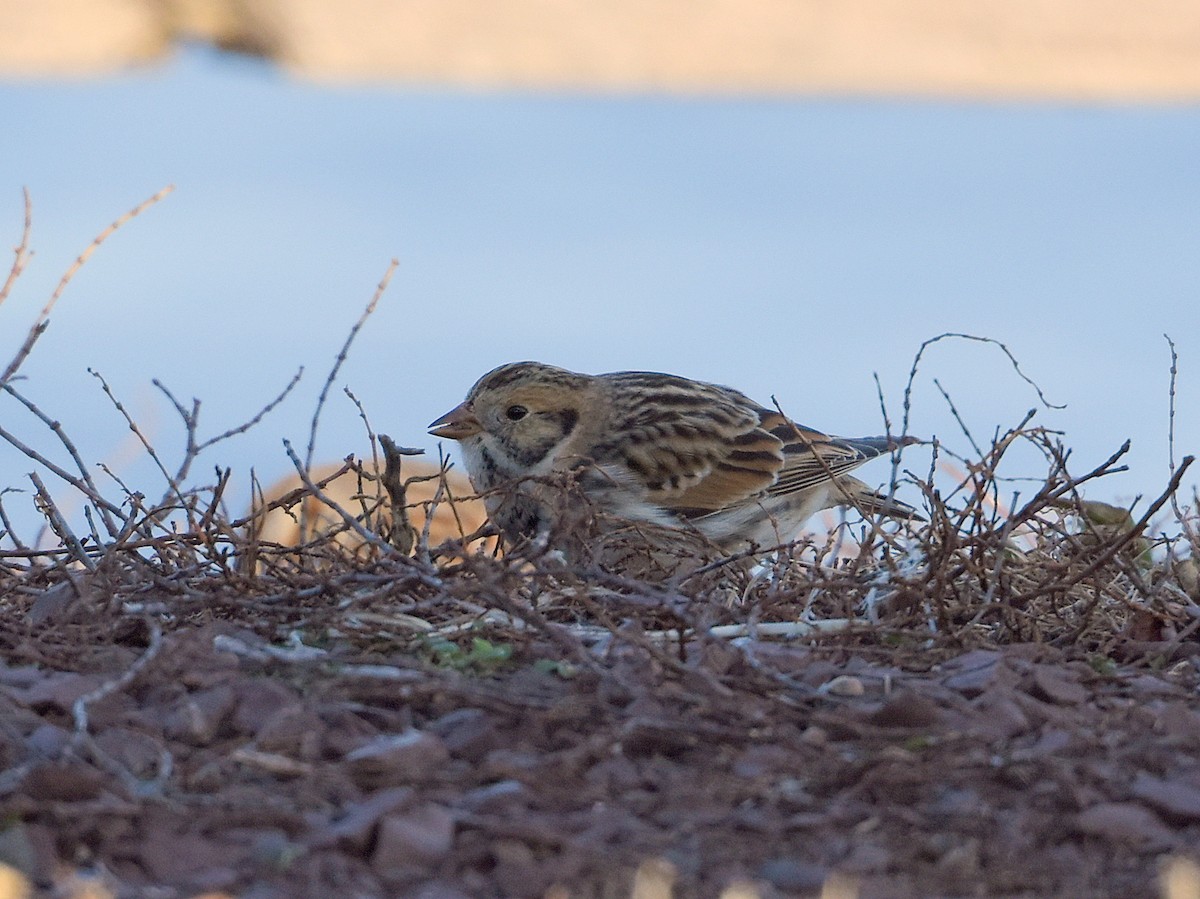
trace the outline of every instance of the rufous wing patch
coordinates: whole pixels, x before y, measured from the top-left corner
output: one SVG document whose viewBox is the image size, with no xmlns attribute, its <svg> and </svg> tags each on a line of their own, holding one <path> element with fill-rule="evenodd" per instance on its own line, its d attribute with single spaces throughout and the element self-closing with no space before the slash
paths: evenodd
<svg viewBox="0 0 1200 899">
<path fill-rule="evenodd" d="M 710 444 L 706 469 L 675 485 L 668 482 L 651 490 L 647 497 L 650 501 L 669 509 L 687 510 L 691 513 L 719 510 L 737 504 L 761 493 L 772 485 L 784 463 L 781 442 L 774 436 L 758 427 Z"/>
</svg>

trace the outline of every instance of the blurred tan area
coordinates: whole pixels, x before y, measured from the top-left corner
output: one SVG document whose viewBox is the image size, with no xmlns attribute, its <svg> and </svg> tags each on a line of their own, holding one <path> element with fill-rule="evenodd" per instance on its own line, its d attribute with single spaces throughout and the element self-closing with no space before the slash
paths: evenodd
<svg viewBox="0 0 1200 899">
<path fill-rule="evenodd" d="M 1193 0 L 826 0 L 275 0 L 0 0 L 0 76 L 84 76 L 121 69 L 166 57 L 180 41 L 197 41 L 273 59 L 298 76 L 321 81 L 362 81 L 600 91 L 789 94 L 859 94 L 1104 101 L 1194 101 L 1200 97 L 1200 2 Z"/>
<path fill-rule="evenodd" d="M 371 531 L 386 535 L 393 525 L 390 503 L 372 467 L 366 464 L 366 478 L 350 470 L 325 483 L 320 492 L 333 506 L 308 493 L 299 475 L 287 476 L 264 491 L 262 501 L 254 504 L 256 510 L 283 503 L 264 512 L 253 534 L 261 545 L 259 563 L 266 559 L 297 560 L 303 546 L 327 535 L 333 535 L 332 548 L 340 555 L 355 558 L 369 550 L 361 536 L 347 526 L 342 512 L 354 518 Z M 453 469 L 442 475 L 439 466 L 422 460 L 409 460 L 402 469 L 408 522 L 418 536 L 428 526 L 428 547 L 435 548 L 447 541 L 462 541 L 486 524 L 486 512 L 468 479 Z M 332 464 L 314 468 L 309 479 L 319 486 L 344 466 Z M 467 549 L 493 549 L 494 539 L 470 541 Z"/>
</svg>

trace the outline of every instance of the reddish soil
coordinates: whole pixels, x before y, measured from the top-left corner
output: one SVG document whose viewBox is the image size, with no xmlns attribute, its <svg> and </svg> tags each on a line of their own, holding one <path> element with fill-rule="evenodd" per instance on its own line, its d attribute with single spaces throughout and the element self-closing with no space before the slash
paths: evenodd
<svg viewBox="0 0 1200 899">
<path fill-rule="evenodd" d="M 113 895 L 171 897 L 216 892 L 245 897 L 629 896 L 634 869 L 649 859 L 666 859 L 675 870 L 678 896 L 716 896 L 734 881 L 750 881 L 761 896 L 815 896 L 835 872 L 856 881 L 861 897 L 1061 896 L 1157 897 L 1160 862 L 1200 847 L 1200 712 L 1195 665 L 1178 651 L 1158 672 L 1131 665 L 1104 667 L 1041 644 L 948 650 L 882 646 L 868 634 L 794 643 L 705 639 L 664 646 L 647 638 L 633 615 L 587 647 L 566 627 L 548 624 L 519 631 L 484 624 L 452 646 L 405 634 L 402 613 L 420 610 L 396 593 L 375 595 L 366 614 L 349 591 L 251 597 L 224 588 L 173 595 L 167 581 L 141 595 L 138 607 L 109 611 L 46 599 L 55 591 L 12 591 L 4 602 L 0 658 L 0 859 L 23 869 L 48 896 L 67 874 L 92 873 Z"/>
</svg>

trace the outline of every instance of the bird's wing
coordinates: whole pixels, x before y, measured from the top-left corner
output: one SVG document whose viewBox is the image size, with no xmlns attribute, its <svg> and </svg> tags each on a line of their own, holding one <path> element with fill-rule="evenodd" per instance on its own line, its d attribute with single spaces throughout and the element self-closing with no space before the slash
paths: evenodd
<svg viewBox="0 0 1200 899">
<path fill-rule="evenodd" d="M 645 490 L 646 501 L 690 517 L 710 513 L 756 496 L 772 485 L 785 462 L 782 440 L 762 427 L 762 410 L 734 390 L 690 382 L 684 390 L 675 388 L 676 380 L 654 375 L 638 402 L 628 405 L 615 423 L 615 435 L 598 461 L 615 461 L 629 471 Z M 632 373 L 622 376 L 631 381 L 636 376 Z"/>
<path fill-rule="evenodd" d="M 784 463 L 780 442 L 768 431 L 755 427 L 736 434 L 723 434 L 718 438 L 710 438 L 693 458 L 705 460 L 699 465 L 693 464 L 690 478 L 651 487 L 646 498 L 656 504 L 692 517 L 724 509 L 760 494 L 774 483 Z"/>
<path fill-rule="evenodd" d="M 777 478 L 767 491 L 773 495 L 785 495 L 817 486 L 830 480 L 893 448 L 895 443 L 885 437 L 839 438 L 799 425 L 776 413 L 771 413 L 764 419 L 763 426 L 780 439 L 783 445 L 784 462 Z"/>
</svg>

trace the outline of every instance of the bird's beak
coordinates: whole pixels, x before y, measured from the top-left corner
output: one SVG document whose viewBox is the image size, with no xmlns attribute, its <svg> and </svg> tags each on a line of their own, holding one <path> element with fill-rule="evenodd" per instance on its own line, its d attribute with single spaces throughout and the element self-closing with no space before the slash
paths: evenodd
<svg viewBox="0 0 1200 899">
<path fill-rule="evenodd" d="M 461 440 L 482 432 L 482 425 L 469 405 L 465 403 L 460 405 L 433 422 L 429 427 L 429 432 L 432 436 L 456 440 Z"/>
</svg>

